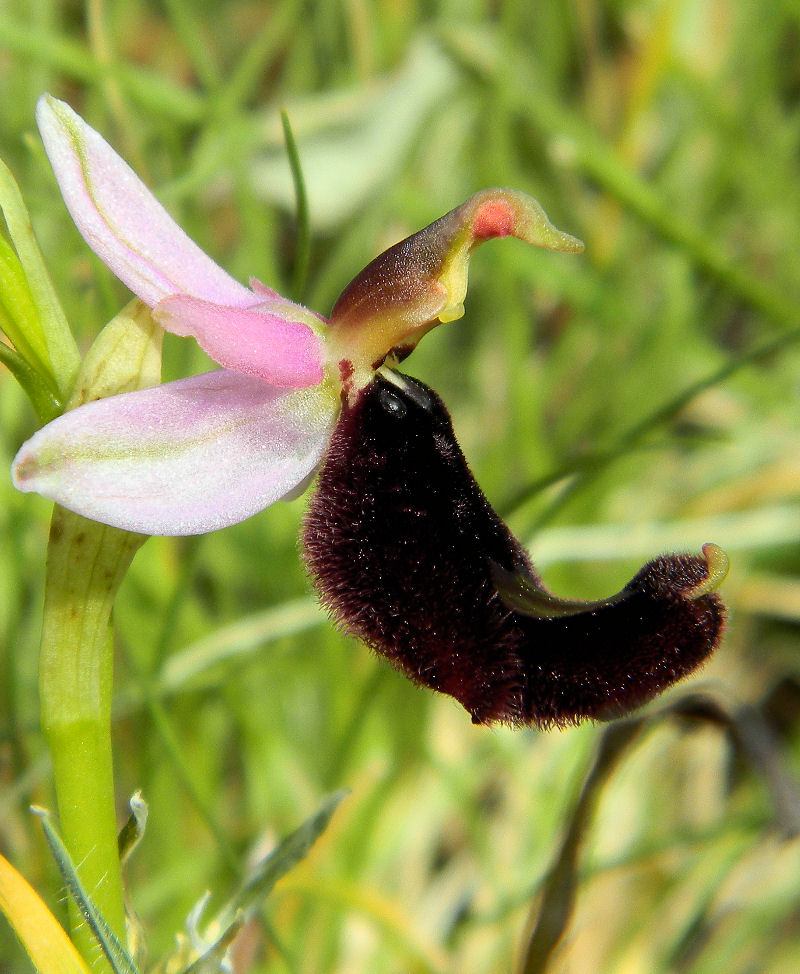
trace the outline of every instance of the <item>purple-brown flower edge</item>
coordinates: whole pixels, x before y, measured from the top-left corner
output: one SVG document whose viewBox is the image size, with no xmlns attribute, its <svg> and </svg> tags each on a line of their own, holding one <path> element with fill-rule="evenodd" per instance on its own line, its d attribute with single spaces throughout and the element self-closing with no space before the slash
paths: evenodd
<svg viewBox="0 0 800 974">
<path fill-rule="evenodd" d="M 727 559 L 716 545 L 704 545 L 703 555 L 668 555 L 648 563 L 617 595 L 595 602 L 564 602 L 545 590 L 523 548 L 494 511 L 477 484 L 458 445 L 447 410 L 436 394 L 421 382 L 396 373 L 390 382 L 379 374 L 342 413 L 324 461 L 304 526 L 303 546 L 309 571 L 330 614 L 343 630 L 361 639 L 417 683 L 457 698 L 478 725 L 499 722 L 545 728 L 619 716 L 648 701 L 701 665 L 719 643 L 726 612 L 714 590 L 727 572 Z"/>
</svg>

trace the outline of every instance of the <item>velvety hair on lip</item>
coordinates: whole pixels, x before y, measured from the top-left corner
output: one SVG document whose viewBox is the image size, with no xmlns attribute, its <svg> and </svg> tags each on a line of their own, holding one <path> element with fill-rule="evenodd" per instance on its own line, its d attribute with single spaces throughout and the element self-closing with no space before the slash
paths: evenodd
<svg viewBox="0 0 800 974">
<path fill-rule="evenodd" d="M 559 600 L 544 588 L 523 548 L 495 512 L 474 479 L 457 442 L 446 406 L 432 390 L 415 379 L 397 374 L 393 383 L 378 375 L 343 412 L 332 439 L 304 525 L 304 548 L 310 574 L 333 618 L 344 631 L 357 636 L 419 684 L 454 696 L 478 723 L 534 724 L 542 728 L 619 715 L 647 701 L 692 671 L 712 653 L 724 626 L 724 607 L 712 587 L 723 555 L 714 545 L 705 546 L 703 556 L 669 555 L 650 562 L 617 595 L 592 603 Z"/>
</svg>

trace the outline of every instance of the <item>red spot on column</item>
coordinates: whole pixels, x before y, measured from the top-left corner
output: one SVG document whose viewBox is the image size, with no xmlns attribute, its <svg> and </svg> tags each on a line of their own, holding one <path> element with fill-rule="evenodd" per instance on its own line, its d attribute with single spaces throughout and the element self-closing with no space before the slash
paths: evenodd
<svg viewBox="0 0 800 974">
<path fill-rule="evenodd" d="M 514 211 L 508 203 L 502 200 L 489 200 L 481 205 L 475 215 L 473 222 L 473 233 L 476 238 L 485 239 L 510 235 L 514 233 Z"/>
</svg>

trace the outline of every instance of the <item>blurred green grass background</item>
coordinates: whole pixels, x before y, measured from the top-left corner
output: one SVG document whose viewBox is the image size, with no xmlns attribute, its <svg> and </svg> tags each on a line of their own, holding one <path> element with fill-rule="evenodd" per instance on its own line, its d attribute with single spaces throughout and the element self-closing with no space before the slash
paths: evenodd
<svg viewBox="0 0 800 974">
<path fill-rule="evenodd" d="M 45 89 L 66 100 L 119 149 L 202 246 L 242 281 L 252 275 L 288 293 L 297 233 L 278 110 L 290 113 L 309 190 L 313 252 L 305 302 L 325 314 L 349 279 L 382 248 L 431 221 L 483 186 L 512 185 L 535 195 L 558 226 L 585 239 L 588 251 L 577 259 L 532 250 L 513 240 L 487 245 L 473 259 L 466 316 L 428 336 L 405 366 L 443 395 L 479 483 L 530 548 L 549 585 L 565 597 L 599 597 L 619 589 L 642 563 L 662 551 L 716 542 L 731 555 L 729 632 L 712 663 L 650 711 L 695 692 L 714 695 L 677 717 L 651 720 L 622 745 L 597 725 L 548 734 L 474 728 L 455 702 L 415 688 L 361 646 L 338 636 L 313 604 L 295 542 L 305 500 L 280 504 L 238 527 L 197 539 L 152 539 L 137 556 L 118 600 L 115 746 L 119 802 L 140 787 L 152 808 L 148 830 L 127 875 L 153 960 L 166 951 L 204 889 L 222 902 L 247 859 L 298 825 L 336 787 L 352 789 L 310 857 L 277 886 L 260 923 L 243 935 L 237 969 L 264 972 L 719 972 L 793 972 L 800 969 L 800 855 L 796 777 L 800 763 L 800 315 L 800 4 L 795 0 L 450 0 L 152 0 L 5 0 L 0 9 L 0 153 L 19 180 L 61 300 L 84 349 L 128 295 L 83 244 L 65 212 L 33 124 L 34 101 Z M 0 477 L 0 848 L 59 911 L 64 897 L 28 804 L 52 805 L 47 757 L 37 727 L 36 667 L 49 505 L 16 492 Z M 4 465 L 34 428 L 34 416 L 14 382 L 0 376 L 0 429 Z M 196 346 L 167 336 L 165 377 L 179 377 L 209 367 Z M 0 970 L 27 970 L 7 926 L 0 929 Z M 616 763 L 591 767 L 600 743 L 619 747 Z"/>
</svg>

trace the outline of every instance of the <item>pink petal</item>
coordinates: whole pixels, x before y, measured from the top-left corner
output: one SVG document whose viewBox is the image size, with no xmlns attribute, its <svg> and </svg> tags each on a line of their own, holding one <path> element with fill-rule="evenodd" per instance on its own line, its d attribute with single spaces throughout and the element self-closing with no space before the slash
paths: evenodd
<svg viewBox="0 0 800 974">
<path fill-rule="evenodd" d="M 66 204 L 78 228 L 91 248 L 134 293 L 151 306 L 169 294 L 186 293 L 217 303 L 245 307 L 256 302 L 252 293 L 229 275 L 213 261 L 184 233 L 131 169 L 96 131 L 89 127 L 67 104 L 44 94 L 37 103 L 37 120 L 42 138 Z"/>
<path fill-rule="evenodd" d="M 165 298 L 154 308 L 154 319 L 166 330 L 179 336 L 193 336 L 212 359 L 227 369 L 258 377 L 279 386 L 300 388 L 319 384 L 323 379 L 322 356 L 322 342 L 309 324 L 319 327 L 320 321 L 308 311 L 283 299 L 270 301 L 251 309 L 231 308 L 183 295 Z"/>
<path fill-rule="evenodd" d="M 20 450 L 12 466 L 15 485 L 22 491 L 36 491 L 83 516 L 129 530 L 147 534 L 176 535 L 205 533 L 242 521 L 294 490 L 318 466 L 329 441 L 339 409 L 338 395 L 322 386 L 300 391 L 280 390 L 260 380 L 224 369 L 157 387 L 95 401 L 62 415 L 34 435 Z"/>
<path fill-rule="evenodd" d="M 261 299 L 283 299 L 281 294 L 273 289 L 264 284 L 256 278 L 251 277 L 249 283 L 251 290 Z"/>
<path fill-rule="evenodd" d="M 253 306 L 257 305 L 263 310 L 272 312 L 291 321 L 305 321 L 315 330 L 319 331 L 319 324 L 327 325 L 327 319 L 315 311 L 293 302 L 255 278 L 251 277 L 249 283 L 251 289 L 255 296 Z"/>
</svg>

